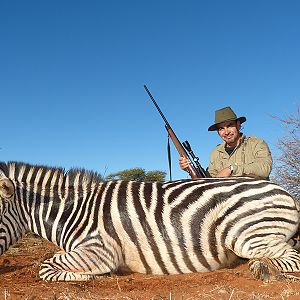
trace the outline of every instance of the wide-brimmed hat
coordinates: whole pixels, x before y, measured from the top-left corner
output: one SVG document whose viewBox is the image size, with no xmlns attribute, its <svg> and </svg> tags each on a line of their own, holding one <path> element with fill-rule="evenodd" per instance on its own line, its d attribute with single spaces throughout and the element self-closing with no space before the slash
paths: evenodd
<svg viewBox="0 0 300 300">
<path fill-rule="evenodd" d="M 244 116 L 240 117 L 238 117 L 230 107 L 226 107 L 215 111 L 215 123 L 208 128 L 208 131 L 213 131 L 217 130 L 217 125 L 223 122 L 228 121 L 239 120 L 241 124 L 242 123 L 246 121 L 246 119 Z"/>
</svg>

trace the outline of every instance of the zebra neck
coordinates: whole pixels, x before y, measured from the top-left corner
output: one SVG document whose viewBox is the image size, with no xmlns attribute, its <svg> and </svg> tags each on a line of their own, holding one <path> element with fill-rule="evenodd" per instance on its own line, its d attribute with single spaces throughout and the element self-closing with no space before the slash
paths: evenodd
<svg viewBox="0 0 300 300">
<path fill-rule="evenodd" d="M 7 205 L 5 213 L 1 215 L 0 225 L 0 255 L 6 251 L 12 245 L 19 241 L 25 234 L 28 230 L 28 225 L 26 220 L 22 216 L 20 203 L 16 204 L 18 202 L 10 202 L 5 204 Z"/>
<path fill-rule="evenodd" d="M 19 163 L 9 163 L 9 176 L 15 183 L 17 195 L 17 201 L 21 211 L 20 218 L 21 222 L 27 223 L 27 227 L 31 231 L 48 240 L 60 246 L 64 243 L 64 234 L 68 235 L 70 231 L 75 230 L 72 226 L 77 224 L 77 220 L 81 222 L 79 218 L 82 206 L 86 206 L 86 198 L 91 197 L 98 189 L 102 184 L 99 176 L 95 173 L 82 170 L 71 169 L 67 172 L 58 168 L 52 168 L 40 166 L 35 166 Z"/>
</svg>

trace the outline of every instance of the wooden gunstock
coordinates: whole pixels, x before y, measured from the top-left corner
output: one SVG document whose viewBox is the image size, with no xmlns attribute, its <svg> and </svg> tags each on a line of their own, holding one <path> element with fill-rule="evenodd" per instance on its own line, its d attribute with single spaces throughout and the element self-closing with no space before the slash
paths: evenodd
<svg viewBox="0 0 300 300">
<path fill-rule="evenodd" d="M 189 161 L 189 157 L 186 151 L 183 147 L 181 143 L 171 128 L 172 127 L 170 127 L 166 125 L 166 129 L 180 156 L 187 158 Z M 194 164 L 189 164 L 188 168 L 187 166 L 187 171 L 192 179 L 198 179 L 199 177 L 195 168 L 193 165 Z"/>
</svg>

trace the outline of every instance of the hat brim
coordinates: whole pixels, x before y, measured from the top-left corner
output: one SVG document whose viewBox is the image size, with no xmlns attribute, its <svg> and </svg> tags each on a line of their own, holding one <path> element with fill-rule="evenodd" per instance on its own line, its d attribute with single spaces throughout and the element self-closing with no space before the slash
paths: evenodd
<svg viewBox="0 0 300 300">
<path fill-rule="evenodd" d="M 217 127 L 218 124 L 229 121 L 240 121 L 241 124 L 245 122 L 246 121 L 246 117 L 243 116 L 236 119 L 233 119 L 225 120 L 222 122 L 217 123 L 212 125 L 208 128 L 208 131 L 217 131 L 218 128 Z"/>
</svg>

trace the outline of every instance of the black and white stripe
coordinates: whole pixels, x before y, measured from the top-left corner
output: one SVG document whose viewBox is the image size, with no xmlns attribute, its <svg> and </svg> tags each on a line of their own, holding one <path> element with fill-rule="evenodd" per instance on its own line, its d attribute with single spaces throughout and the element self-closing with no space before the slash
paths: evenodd
<svg viewBox="0 0 300 300">
<path fill-rule="evenodd" d="M 263 278 L 260 274 L 258 260 L 267 259 L 269 266 L 280 271 L 300 271 L 300 257 L 290 240 L 297 230 L 299 223 L 299 206 L 285 190 L 269 181 L 246 178 L 208 178 L 196 180 L 182 180 L 164 183 L 156 183 L 117 181 L 104 182 L 94 173 L 81 170 L 71 170 L 66 173 L 61 169 L 30 165 L 22 163 L 11 162 L 1 164 L 0 181 L 9 178 L 14 187 L 14 195 L 8 199 L 1 195 L 0 210 L 0 255 L 29 230 L 59 245 L 65 252 L 45 261 L 41 267 L 40 276 L 46 280 L 85 280 L 97 275 L 123 270 L 153 274 L 170 274 L 211 271 L 228 266 L 240 257 L 250 259 L 250 269 L 256 277 Z"/>
</svg>

